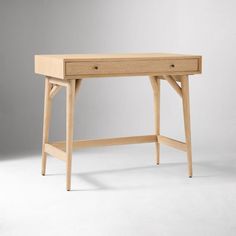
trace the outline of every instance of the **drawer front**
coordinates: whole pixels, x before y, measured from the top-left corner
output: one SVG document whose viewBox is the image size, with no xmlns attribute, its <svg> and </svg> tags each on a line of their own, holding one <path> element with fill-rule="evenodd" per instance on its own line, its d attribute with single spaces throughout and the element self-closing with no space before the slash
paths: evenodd
<svg viewBox="0 0 236 236">
<path fill-rule="evenodd" d="M 106 76 L 119 75 L 137 75 L 158 73 L 173 72 L 195 72 L 199 71 L 199 60 L 194 58 L 195 59 L 177 59 L 169 60 L 171 59 L 153 60 L 145 60 L 123 61 L 97 61 L 89 62 L 85 61 L 75 62 L 66 62 L 65 69 L 65 76 L 80 76 L 86 75 L 91 76 L 102 75 Z"/>
</svg>

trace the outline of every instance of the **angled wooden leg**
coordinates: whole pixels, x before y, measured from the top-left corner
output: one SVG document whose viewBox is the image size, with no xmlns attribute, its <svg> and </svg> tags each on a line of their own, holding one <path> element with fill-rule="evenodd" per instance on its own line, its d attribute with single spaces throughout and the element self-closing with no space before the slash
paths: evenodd
<svg viewBox="0 0 236 236">
<path fill-rule="evenodd" d="M 150 79 L 151 84 L 153 89 L 154 99 L 154 115 L 155 129 L 155 133 L 157 137 L 160 135 L 160 79 L 156 76 L 151 76 Z M 160 145 L 157 138 L 156 147 L 156 164 L 159 165 L 160 161 Z"/>
<path fill-rule="evenodd" d="M 41 171 L 42 175 L 45 175 L 46 169 L 47 154 L 45 152 L 45 143 L 49 142 L 48 141 L 49 135 L 49 130 L 51 115 L 51 103 L 50 92 L 53 84 L 49 83 L 49 78 L 46 77 L 45 82 L 45 87 L 44 104 L 44 108 L 43 127 L 43 131 L 42 150 L 42 167 Z"/>
<path fill-rule="evenodd" d="M 192 176 L 192 155 L 191 138 L 191 134 L 190 115 L 190 111 L 189 92 L 189 85 L 188 76 L 183 76 L 181 79 L 182 92 L 183 98 L 183 111 L 184 117 L 185 135 L 187 147 L 187 151 L 188 167 L 188 172 L 190 179 Z"/>
<path fill-rule="evenodd" d="M 70 80 L 69 84 L 67 85 L 66 92 L 66 153 L 67 157 L 66 164 L 66 187 L 67 191 L 70 191 L 71 187 L 71 168 L 72 158 L 73 138 L 73 128 L 74 112 L 75 92 L 75 80 Z"/>
<path fill-rule="evenodd" d="M 52 99 L 62 88 L 62 86 L 58 85 L 54 85 L 51 90 L 50 93 L 50 98 Z"/>
</svg>

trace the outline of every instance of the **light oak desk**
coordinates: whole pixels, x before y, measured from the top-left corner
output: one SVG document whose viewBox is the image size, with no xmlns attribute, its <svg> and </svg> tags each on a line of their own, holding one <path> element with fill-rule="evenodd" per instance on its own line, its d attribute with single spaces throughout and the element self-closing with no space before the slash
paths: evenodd
<svg viewBox="0 0 236 236">
<path fill-rule="evenodd" d="M 82 148 L 96 146 L 116 145 L 140 143 L 150 143 L 152 142 L 156 144 L 156 164 L 159 164 L 160 156 L 160 144 L 164 144 L 183 151 L 187 153 L 188 169 L 188 175 L 192 178 L 192 163 L 191 142 L 190 119 L 189 86 L 188 75 L 197 74 L 201 73 L 201 56 L 172 54 L 150 53 L 152 54 L 89 54 L 67 55 L 35 55 L 35 73 L 45 75 L 44 117 L 42 151 L 42 175 L 45 175 L 47 154 L 55 157 L 66 162 L 66 188 L 69 192 L 71 188 L 71 175 L 72 153 L 73 148 Z M 74 113 L 75 95 L 79 88 L 83 79 L 105 77 L 112 77 L 114 76 L 149 76 L 154 96 L 155 132 L 150 135 L 130 137 L 122 137 L 106 139 L 92 140 L 83 140 L 73 141 L 73 119 Z M 186 141 L 182 142 L 160 135 L 160 80 L 166 80 L 182 99 L 183 103 L 185 134 Z M 62 87 L 66 87 L 66 141 L 58 142 L 49 142 L 49 130 L 52 99 Z"/>
</svg>

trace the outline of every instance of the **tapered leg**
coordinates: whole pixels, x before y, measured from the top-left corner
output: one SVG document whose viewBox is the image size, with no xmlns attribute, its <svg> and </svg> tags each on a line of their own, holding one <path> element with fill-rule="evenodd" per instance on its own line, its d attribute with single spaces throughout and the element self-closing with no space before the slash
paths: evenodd
<svg viewBox="0 0 236 236">
<path fill-rule="evenodd" d="M 192 155 L 191 138 L 191 134 L 190 115 L 190 111 L 189 92 L 189 85 L 188 76 L 183 76 L 181 80 L 182 91 L 183 99 L 183 111 L 184 117 L 185 135 L 187 147 L 188 168 L 188 171 L 189 177 L 192 177 Z"/>
<path fill-rule="evenodd" d="M 67 156 L 66 165 L 66 187 L 67 191 L 70 191 L 71 187 L 71 170 L 72 158 L 73 138 L 73 129 L 74 113 L 75 93 L 75 80 L 70 80 L 70 82 L 67 86 L 66 97 L 66 152 Z"/>
<path fill-rule="evenodd" d="M 45 81 L 45 86 L 44 105 L 44 110 L 43 127 L 43 131 L 42 150 L 42 167 L 41 171 L 42 175 L 45 175 L 46 169 L 47 154 L 45 152 L 45 143 L 49 142 L 48 141 L 49 135 L 49 130 L 51 115 L 51 105 L 50 92 L 53 84 L 49 83 L 49 78 L 46 78 Z"/>
<path fill-rule="evenodd" d="M 157 136 L 157 138 L 159 134 L 160 136 L 160 80 L 157 76 L 153 76 L 149 78 L 153 89 L 154 97 L 154 117 L 155 129 L 155 133 Z M 156 164 L 159 165 L 160 161 L 160 145 L 158 141 L 158 139 L 156 143 L 155 142 L 156 148 Z"/>
</svg>

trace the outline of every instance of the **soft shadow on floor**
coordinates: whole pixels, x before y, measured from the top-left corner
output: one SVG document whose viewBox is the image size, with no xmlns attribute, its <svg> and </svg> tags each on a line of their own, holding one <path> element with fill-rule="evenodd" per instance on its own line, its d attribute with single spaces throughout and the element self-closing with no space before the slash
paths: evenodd
<svg viewBox="0 0 236 236">
<path fill-rule="evenodd" d="M 74 189 L 70 191 L 88 191 L 107 190 L 116 190 L 117 188 L 118 187 L 110 186 L 106 185 L 100 181 L 95 177 L 95 175 L 104 174 L 112 174 L 126 172 L 141 170 L 148 169 L 153 169 L 158 167 L 153 165 L 153 166 L 149 165 L 151 166 L 145 166 L 128 168 L 118 169 L 101 170 L 95 171 L 72 174 L 73 177 L 76 177 L 94 186 L 95 186 L 95 188 L 83 189 Z M 57 174 L 46 174 L 49 176 L 64 175 L 66 174 L 59 173 Z"/>
<path fill-rule="evenodd" d="M 170 168 L 176 167 L 186 167 L 187 162 L 179 162 L 177 163 L 161 163 L 160 166 L 153 165 L 132 167 L 126 168 L 114 169 L 98 170 L 72 174 L 73 177 L 76 177 L 94 187 L 86 189 L 74 189 L 71 191 L 87 191 L 110 190 L 119 190 L 120 187 L 108 185 L 100 181 L 97 177 L 97 175 L 122 173 L 135 171 L 152 170 L 159 169 L 163 170 L 169 168 L 168 173 L 173 173 L 170 175 L 176 180 L 177 177 L 179 177 L 179 171 L 183 171 L 178 169 L 176 174 L 176 168 L 172 172 Z M 236 159 L 230 159 L 232 160 L 218 161 L 220 160 L 204 161 L 198 161 L 193 163 L 194 173 L 192 180 L 208 179 L 207 183 L 209 183 L 209 179 L 214 182 L 219 183 L 222 179 L 229 178 L 231 182 L 236 180 Z M 56 174 L 47 174 L 48 176 L 65 175 L 65 173 L 58 173 Z M 135 186 L 130 186 L 126 189 L 136 189 L 141 187 Z M 127 188 L 124 186 L 122 189 L 123 190 Z M 184 176 L 183 175 L 183 180 L 186 180 Z"/>
</svg>

